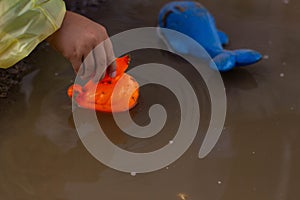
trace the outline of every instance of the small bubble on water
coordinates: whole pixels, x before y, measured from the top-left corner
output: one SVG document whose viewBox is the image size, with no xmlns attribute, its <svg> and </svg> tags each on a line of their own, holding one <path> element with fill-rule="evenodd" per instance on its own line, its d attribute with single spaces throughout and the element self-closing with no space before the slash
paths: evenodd
<svg viewBox="0 0 300 200">
<path fill-rule="evenodd" d="M 286 75 L 284 73 L 280 73 L 280 77 L 284 77 Z"/>
<path fill-rule="evenodd" d="M 169 144 L 173 144 L 174 142 L 175 141 L 171 140 L 170 139 Z"/>
<path fill-rule="evenodd" d="M 285 4 L 289 4 L 289 0 L 283 0 L 282 2 Z"/>
<path fill-rule="evenodd" d="M 220 185 L 221 183 L 222 185 L 222 181 L 219 180 L 217 183 Z"/>
<path fill-rule="evenodd" d="M 268 41 L 269 45 L 272 45 L 274 43 L 271 41 L 272 40 Z"/>
<path fill-rule="evenodd" d="M 137 175 L 136 172 L 131 172 L 131 176 L 136 176 Z"/>
<path fill-rule="evenodd" d="M 60 74 L 57 72 L 53 74 L 56 76 L 58 76 Z"/>
<path fill-rule="evenodd" d="M 269 59 L 269 55 L 265 55 L 264 54 L 263 59 L 267 59 L 265 60 Z"/>
</svg>

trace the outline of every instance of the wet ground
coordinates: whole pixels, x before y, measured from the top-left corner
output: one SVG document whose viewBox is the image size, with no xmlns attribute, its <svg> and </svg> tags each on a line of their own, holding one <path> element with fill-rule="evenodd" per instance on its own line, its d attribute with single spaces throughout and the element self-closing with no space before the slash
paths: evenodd
<svg viewBox="0 0 300 200">
<path fill-rule="evenodd" d="M 300 147 L 298 143 L 300 139 L 299 115 L 300 111 L 298 51 L 300 44 L 299 12 L 300 2 L 296 1 L 267 0 L 263 1 L 240 0 L 218 1 L 203 0 L 202 2 L 215 16 L 218 26 L 230 36 L 231 42 L 227 48 L 232 49 L 245 47 L 258 50 L 265 55 L 262 61 L 252 66 L 223 74 L 228 100 L 228 109 L 226 122 L 221 138 L 209 156 L 201 160 L 196 157 L 208 122 L 209 103 L 202 80 L 193 80 L 203 97 L 200 103 L 203 119 L 197 138 L 189 150 L 177 161 L 167 168 L 147 174 L 139 174 L 133 177 L 129 174 L 118 172 L 103 165 L 91 156 L 80 141 L 74 126 L 71 109 L 71 103 L 66 94 L 66 90 L 74 78 L 70 65 L 59 55 L 49 48 L 42 48 L 35 57 L 34 67 L 38 69 L 26 76 L 9 104 L 2 105 L 0 111 L 0 199 L 6 200 L 25 199 L 23 200 L 46 199 L 72 200 L 99 199 L 118 200 L 116 199 L 147 200 L 159 199 L 166 200 L 187 199 L 238 200 L 269 199 L 296 200 L 300 198 L 299 186 L 300 182 Z M 111 35 L 133 28 L 147 26 L 155 26 L 158 10 L 166 1 L 135 0 L 129 1 L 114 0 L 100 3 L 98 9 L 90 6 L 80 12 L 106 26 Z M 168 106 L 167 110 L 171 112 L 173 116 L 160 136 L 146 140 L 137 140 L 119 133 L 109 114 L 99 116 L 107 129 L 111 129 L 110 139 L 116 144 L 126 149 L 141 151 L 158 148 L 165 143 L 178 123 L 178 112 L 172 95 L 163 89 L 149 87 L 141 91 L 141 102 L 132 112 L 143 112 L 151 103 L 158 102 Z M 134 64 L 152 62 L 162 58 L 177 67 L 188 67 L 188 65 L 170 55 L 160 52 L 133 52 Z"/>
</svg>

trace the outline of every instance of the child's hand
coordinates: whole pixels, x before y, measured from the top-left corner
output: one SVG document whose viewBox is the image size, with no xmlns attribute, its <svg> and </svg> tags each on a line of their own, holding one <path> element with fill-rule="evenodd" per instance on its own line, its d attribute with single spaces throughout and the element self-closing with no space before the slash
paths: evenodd
<svg viewBox="0 0 300 200">
<path fill-rule="evenodd" d="M 108 37 L 106 30 L 104 27 L 82 16 L 72 12 L 67 11 L 63 22 L 61 28 L 47 39 L 51 46 L 55 48 L 59 52 L 66 58 L 70 61 L 75 71 L 84 79 L 92 78 L 95 82 L 103 77 L 107 67 L 107 71 L 111 77 L 114 77 L 116 68 L 115 61 L 114 63 L 115 58 L 112 45 L 110 40 L 106 40 Z M 81 63 L 83 65 L 80 69 Z M 102 45 L 96 46 L 101 43 Z"/>
</svg>

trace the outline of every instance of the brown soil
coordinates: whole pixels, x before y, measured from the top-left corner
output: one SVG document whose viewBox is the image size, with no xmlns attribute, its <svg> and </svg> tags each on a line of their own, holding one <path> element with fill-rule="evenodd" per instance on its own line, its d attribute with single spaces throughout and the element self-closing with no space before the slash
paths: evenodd
<svg viewBox="0 0 300 200">
<path fill-rule="evenodd" d="M 22 77 L 32 70 L 33 66 L 29 64 L 31 63 L 25 60 L 22 60 L 22 61 L 7 69 L 0 69 L 0 98 L 4 98 L 8 97 L 9 92 L 13 90 L 19 83 L 22 79 Z"/>
</svg>

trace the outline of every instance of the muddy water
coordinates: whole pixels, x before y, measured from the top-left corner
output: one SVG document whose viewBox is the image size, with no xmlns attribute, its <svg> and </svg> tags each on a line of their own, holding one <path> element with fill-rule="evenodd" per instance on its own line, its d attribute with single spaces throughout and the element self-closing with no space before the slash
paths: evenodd
<svg viewBox="0 0 300 200">
<path fill-rule="evenodd" d="M 224 200 L 241 199 L 299 199 L 300 172 L 299 147 L 300 136 L 299 117 L 300 112 L 298 75 L 299 73 L 298 48 L 300 48 L 298 14 L 300 2 L 295 1 L 285 2 L 267 0 L 263 1 L 233 0 L 224 2 L 203 0 L 202 2 L 214 15 L 218 24 L 231 37 L 230 49 L 246 47 L 261 51 L 265 56 L 264 60 L 250 67 L 233 71 L 223 75 L 228 99 L 228 110 L 226 122 L 221 138 L 211 154 L 203 160 L 197 159 L 197 152 L 201 144 L 208 118 L 209 103 L 203 82 L 199 79 L 192 80 L 201 93 L 202 124 L 197 137 L 190 149 L 177 161 L 167 168 L 152 173 L 133 176 L 113 170 L 103 165 L 92 157 L 81 143 L 74 127 L 70 101 L 66 95 L 66 90 L 74 78 L 70 65 L 61 57 L 49 48 L 42 49 L 36 57 L 34 65 L 39 69 L 25 78 L 12 102 L 1 109 L 0 158 L 0 200 L 17 199 L 58 199 L 62 200 L 87 199 L 150 199 L 220 199 Z M 100 8 L 87 8 L 84 14 L 105 25 L 112 35 L 128 29 L 145 26 L 154 26 L 156 22 L 156 14 L 165 1 L 136 0 L 128 1 L 116 0 L 102 3 Z M 109 115 L 100 115 L 101 123 L 112 132 L 107 136 L 116 144 L 129 150 L 140 151 L 152 150 L 160 147 L 168 141 L 178 124 L 178 108 L 173 96 L 164 89 L 158 89 L 153 86 L 142 90 L 141 102 L 132 112 L 141 113 L 154 103 L 161 103 L 173 115 L 160 136 L 146 140 L 136 140 L 120 133 Z M 167 60 L 176 67 L 188 68 L 187 64 L 177 58 L 161 52 L 133 52 L 134 65 L 161 60 Z M 147 123 L 147 117 L 143 116 L 134 120 L 141 124 Z M 193 77 L 192 72 L 188 70 L 184 72 Z"/>
</svg>

